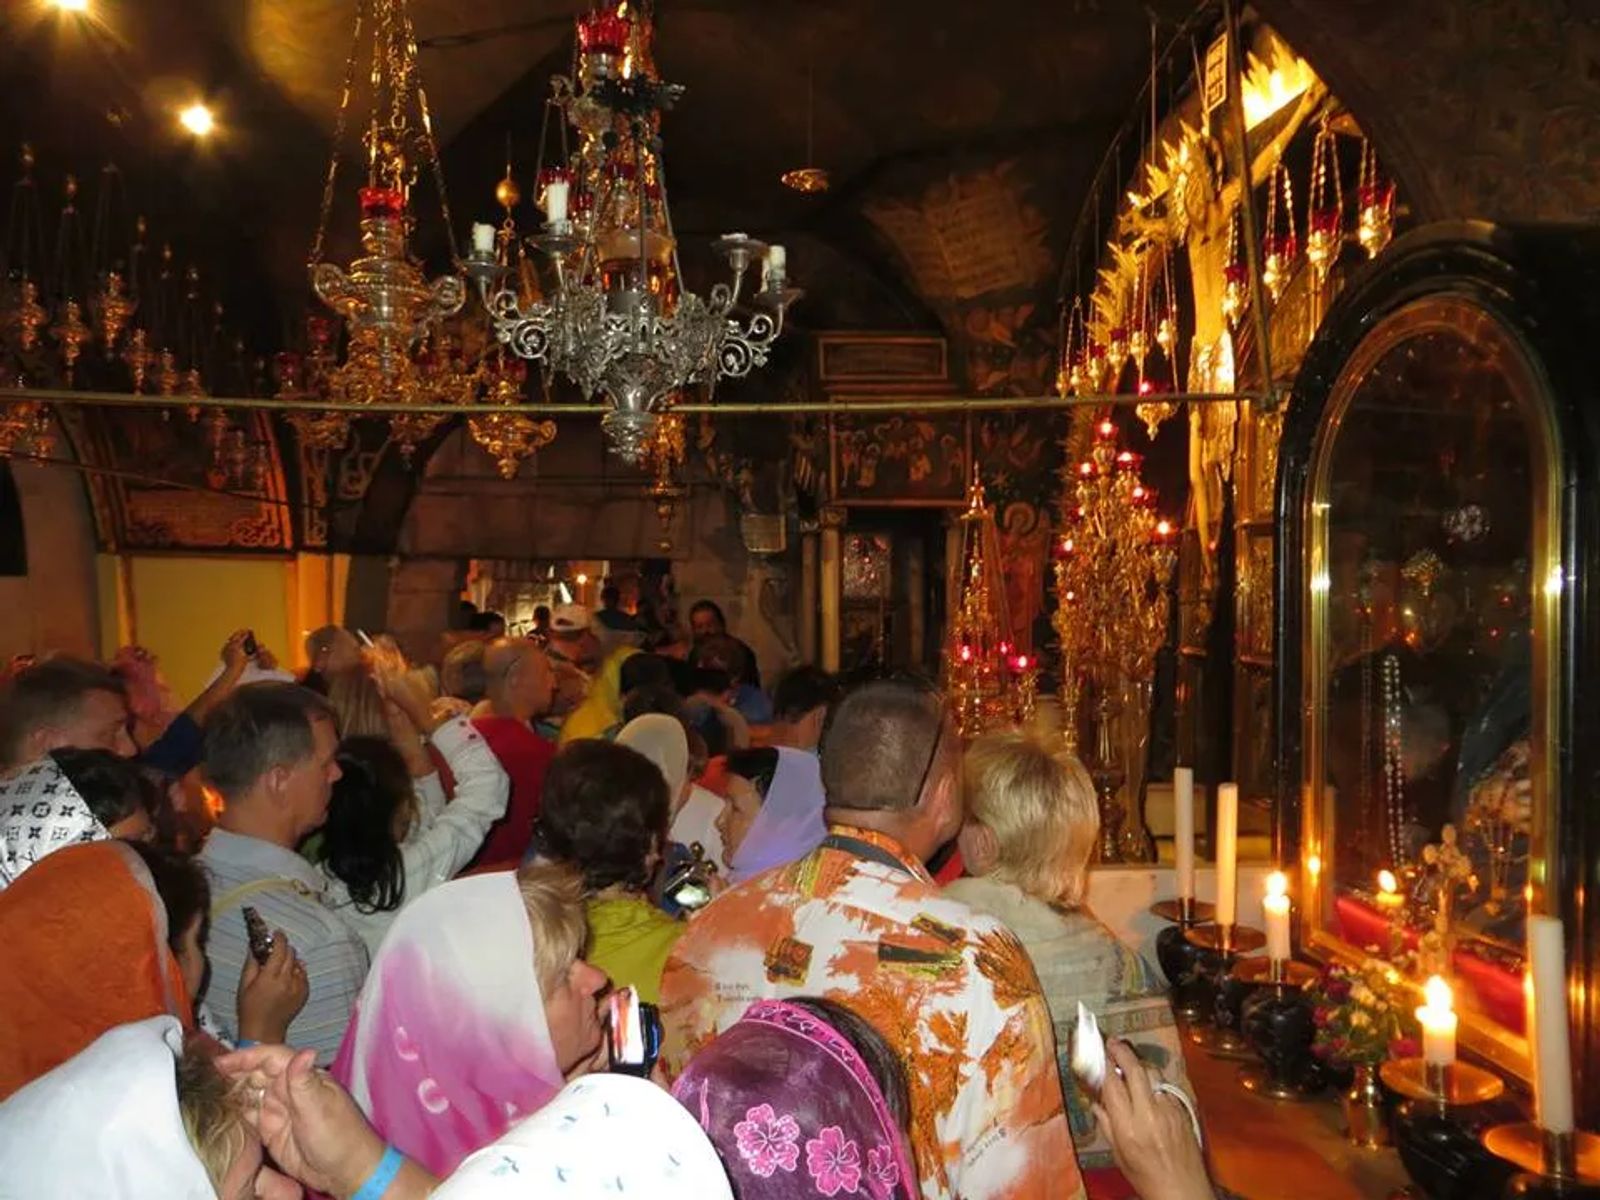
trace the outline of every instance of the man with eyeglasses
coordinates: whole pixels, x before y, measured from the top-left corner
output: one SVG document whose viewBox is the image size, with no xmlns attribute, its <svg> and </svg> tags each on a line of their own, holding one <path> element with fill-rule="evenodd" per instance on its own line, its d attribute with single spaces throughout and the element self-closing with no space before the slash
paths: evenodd
<svg viewBox="0 0 1600 1200">
<path fill-rule="evenodd" d="M 1083 1196 L 1055 1061 L 1050 1019 L 1032 966 L 1019 942 L 1002 924 L 942 895 L 923 864 L 963 825 L 959 742 L 938 692 L 910 681 L 876 681 L 847 693 L 831 712 L 819 746 L 829 834 L 809 856 L 758 876 L 724 894 L 695 917 L 667 964 L 661 989 L 668 1066 L 674 1071 L 757 999 L 820 995 L 843 1003 L 874 1025 L 902 1059 L 912 1092 L 912 1146 L 926 1200 L 1001 1200 Z"/>
</svg>

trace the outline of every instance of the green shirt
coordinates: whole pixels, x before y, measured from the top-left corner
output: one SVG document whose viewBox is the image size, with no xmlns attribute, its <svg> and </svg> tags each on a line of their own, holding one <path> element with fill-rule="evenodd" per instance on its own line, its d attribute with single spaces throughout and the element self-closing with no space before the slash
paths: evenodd
<svg viewBox="0 0 1600 1200">
<path fill-rule="evenodd" d="M 586 906 L 590 940 L 586 958 L 589 963 L 607 973 L 615 987 L 634 986 L 643 1001 L 658 1005 L 661 977 L 666 961 L 687 925 L 667 915 L 644 898 L 636 897 L 592 898 Z"/>
</svg>

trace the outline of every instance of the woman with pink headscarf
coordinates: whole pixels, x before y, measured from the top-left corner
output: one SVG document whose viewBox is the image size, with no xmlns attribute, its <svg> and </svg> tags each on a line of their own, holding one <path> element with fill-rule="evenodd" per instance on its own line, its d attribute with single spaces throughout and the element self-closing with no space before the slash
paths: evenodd
<svg viewBox="0 0 1600 1200">
<path fill-rule="evenodd" d="M 374 960 L 333 1068 L 334 1077 L 347 1087 L 378 1133 L 406 1156 L 440 1177 L 553 1098 L 569 1076 L 593 1058 L 602 1043 L 597 998 L 607 977 L 581 958 L 586 936 L 581 877 L 569 867 L 536 863 L 515 874 L 503 872 L 457 879 L 427 893 L 400 912 Z"/>
</svg>

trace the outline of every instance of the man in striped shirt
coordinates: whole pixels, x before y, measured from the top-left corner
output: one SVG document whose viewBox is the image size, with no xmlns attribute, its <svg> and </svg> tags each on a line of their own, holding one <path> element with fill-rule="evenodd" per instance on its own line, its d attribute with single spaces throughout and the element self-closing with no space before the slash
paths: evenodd
<svg viewBox="0 0 1600 1200">
<path fill-rule="evenodd" d="M 360 934 L 324 902 L 326 879 L 294 850 L 301 840 L 325 822 L 333 783 L 341 776 L 336 759 L 338 737 L 331 708 L 320 696 L 295 684 L 261 683 L 239 688 L 206 722 L 205 770 L 225 805 L 200 857 L 212 876 L 213 903 L 208 955 L 211 966 L 209 1005 L 218 1014 L 233 1014 L 248 941 L 242 908 L 255 907 L 269 928 L 284 932 L 306 970 L 310 997 L 287 1031 L 290 1045 L 316 1050 L 319 1063 L 329 1064 L 337 1051 L 370 962 Z"/>
</svg>

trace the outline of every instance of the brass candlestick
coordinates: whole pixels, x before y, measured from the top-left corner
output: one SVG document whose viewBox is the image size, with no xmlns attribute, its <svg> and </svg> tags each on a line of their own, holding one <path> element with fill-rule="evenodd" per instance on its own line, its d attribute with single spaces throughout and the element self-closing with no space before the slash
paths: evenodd
<svg viewBox="0 0 1600 1200">
<path fill-rule="evenodd" d="M 1560 1197 L 1564 1200 L 1600 1196 L 1600 1136 L 1585 1132 L 1551 1133 L 1530 1122 L 1494 1126 L 1484 1133 L 1481 1144 L 1491 1153 L 1521 1169 L 1507 1187 L 1505 1195 L 1518 1197 Z"/>
<path fill-rule="evenodd" d="M 1241 1030 L 1242 1005 L 1245 997 L 1254 985 L 1235 977 L 1233 969 L 1239 955 L 1260 949 L 1265 945 L 1265 934 L 1258 929 L 1235 924 L 1223 925 L 1214 924 L 1190 929 L 1185 934 L 1185 939 L 1202 950 L 1201 968 L 1215 978 L 1216 998 L 1207 1024 L 1192 1024 L 1189 1031 L 1190 1040 L 1215 1056 L 1242 1060 L 1251 1057 L 1250 1047 Z"/>
<path fill-rule="evenodd" d="M 1386 1086 L 1408 1100 L 1433 1106 L 1442 1114 L 1446 1109 L 1485 1103 L 1498 1097 L 1504 1092 L 1504 1082 L 1500 1077 L 1486 1070 L 1461 1062 L 1442 1064 L 1430 1063 L 1419 1057 L 1386 1060 L 1380 1067 L 1380 1077 Z"/>
</svg>

